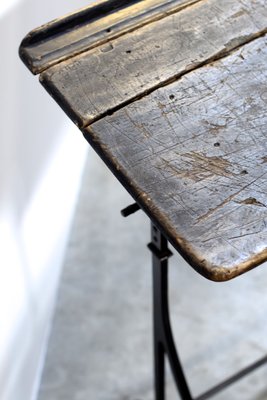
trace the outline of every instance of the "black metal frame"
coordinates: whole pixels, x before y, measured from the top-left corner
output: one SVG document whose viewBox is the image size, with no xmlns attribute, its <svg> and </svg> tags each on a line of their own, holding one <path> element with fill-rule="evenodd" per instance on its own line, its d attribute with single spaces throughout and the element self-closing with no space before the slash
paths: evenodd
<svg viewBox="0 0 267 400">
<path fill-rule="evenodd" d="M 148 246 L 152 253 L 153 283 L 153 318 L 154 352 L 154 366 L 155 400 L 165 400 L 165 355 L 168 358 L 176 386 L 182 400 L 205 400 L 215 395 L 237 381 L 261 366 L 267 363 L 267 356 L 265 356 L 251 365 L 243 369 L 224 381 L 218 384 L 204 393 L 193 399 L 177 352 L 172 333 L 169 314 L 168 293 L 168 259 L 172 254 L 168 247 L 168 242 L 166 238 L 156 226 L 151 221 L 151 241 Z M 141 208 L 135 203 L 124 209 L 121 213 L 125 217 L 139 210 Z"/>
<path fill-rule="evenodd" d="M 163 400 L 165 396 L 165 353 L 169 360 L 174 379 L 181 396 L 185 400 L 193 400 L 190 392 L 175 346 L 172 333 L 169 316 L 168 293 L 168 258 L 173 254 L 169 251 L 167 239 L 161 233 L 155 225 L 151 224 L 151 242 L 148 246 L 152 253 L 153 281 L 153 309 L 154 331 L 154 360 L 155 392 L 156 400 Z"/>
</svg>

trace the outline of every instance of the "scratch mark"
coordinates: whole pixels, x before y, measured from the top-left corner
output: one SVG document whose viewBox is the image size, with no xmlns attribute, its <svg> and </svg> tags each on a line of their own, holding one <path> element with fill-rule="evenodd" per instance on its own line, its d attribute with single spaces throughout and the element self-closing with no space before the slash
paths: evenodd
<svg viewBox="0 0 267 400">
<path fill-rule="evenodd" d="M 229 161 L 221 157 L 212 156 L 210 157 L 200 153 L 192 152 L 179 155 L 178 153 L 179 157 L 183 157 L 186 164 L 189 164 L 189 166 L 178 168 L 175 164 L 175 160 L 169 161 L 162 157 L 160 157 L 163 164 L 157 167 L 162 170 L 166 169 L 173 174 L 181 178 L 187 178 L 192 180 L 196 182 L 200 182 L 202 180 L 216 176 L 229 177 L 235 176 L 236 174 L 228 170 L 231 165 Z"/>
<path fill-rule="evenodd" d="M 206 120 L 203 120 L 203 123 L 208 126 L 209 129 L 211 133 L 217 134 L 222 129 L 227 128 L 227 123 L 223 124 L 219 124 L 210 122 Z"/>
<path fill-rule="evenodd" d="M 243 234 L 236 236 L 230 237 L 228 238 L 229 240 L 238 239 L 248 236 L 254 235 L 257 234 L 262 233 L 262 230 L 259 230 L 259 231 L 247 233 L 248 234 Z"/>
<path fill-rule="evenodd" d="M 190 153 L 185 153 L 183 156 L 192 162 L 194 163 L 192 165 L 194 170 L 200 170 L 204 170 L 210 174 L 210 176 L 216 175 L 228 177 L 237 175 L 227 169 L 231 166 L 231 163 L 227 160 L 221 157 L 213 156 L 208 156 L 204 154 L 193 152 Z"/>
<path fill-rule="evenodd" d="M 151 136 L 150 132 L 144 127 L 144 124 L 140 123 L 139 123 L 132 118 L 129 113 L 127 109 L 128 108 L 125 108 L 125 112 L 127 115 L 129 119 L 134 126 L 135 127 L 141 132 L 146 139 L 149 139 Z"/>
<path fill-rule="evenodd" d="M 203 215 L 198 218 L 195 224 L 196 224 L 207 219 L 208 218 L 218 210 L 220 209 L 227 204 L 243 190 L 243 188 L 231 195 L 222 202 L 217 206 L 214 208 L 210 209 L 207 213 Z"/>
<path fill-rule="evenodd" d="M 216 207 L 211 209 L 206 213 L 198 218 L 195 223 L 196 224 L 205 220 L 208 218 L 218 210 L 233 200 L 233 198 L 234 198 L 244 190 L 246 189 L 254 183 L 259 179 L 267 173 L 264 172 L 263 174 L 255 179 L 251 182 L 246 185 L 239 190 L 228 197 L 221 203 L 217 206 Z"/>
<path fill-rule="evenodd" d="M 262 207 L 266 207 L 267 206 L 256 199 L 252 197 L 250 197 L 240 201 L 236 201 L 237 203 L 242 204 L 249 205 L 253 205 Z"/>
</svg>

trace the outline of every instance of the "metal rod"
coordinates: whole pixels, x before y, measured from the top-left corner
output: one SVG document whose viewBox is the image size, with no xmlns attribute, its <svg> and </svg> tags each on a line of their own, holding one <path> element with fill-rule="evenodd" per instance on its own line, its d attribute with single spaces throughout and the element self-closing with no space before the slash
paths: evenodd
<svg viewBox="0 0 267 400">
<path fill-rule="evenodd" d="M 222 382 L 206 392 L 196 398 L 195 400 L 205 400 L 213 396 L 219 392 L 225 389 L 229 386 L 253 371 L 258 368 L 262 366 L 266 363 L 267 363 L 267 355 L 256 362 L 247 367 L 235 374 L 231 377 Z"/>
<path fill-rule="evenodd" d="M 140 210 L 140 206 L 136 203 L 134 203 L 130 205 L 122 210 L 121 209 L 121 214 L 123 217 L 127 217 L 132 214 L 139 210 Z"/>
</svg>

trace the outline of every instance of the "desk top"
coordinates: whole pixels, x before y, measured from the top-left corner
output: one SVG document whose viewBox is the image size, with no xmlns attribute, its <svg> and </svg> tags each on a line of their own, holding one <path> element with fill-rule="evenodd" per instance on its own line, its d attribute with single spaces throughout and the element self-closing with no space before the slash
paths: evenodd
<svg viewBox="0 0 267 400">
<path fill-rule="evenodd" d="M 39 28 L 28 35 L 21 44 L 20 53 L 23 60 L 33 73 L 40 73 L 40 82 L 82 131 L 86 138 L 137 202 L 192 267 L 209 279 L 217 281 L 227 280 L 243 273 L 267 260 L 267 116 L 266 112 L 267 94 L 267 4 L 265 0 L 225 0 L 222 7 L 217 0 L 159 0 L 129 1 L 105 0 Z"/>
</svg>

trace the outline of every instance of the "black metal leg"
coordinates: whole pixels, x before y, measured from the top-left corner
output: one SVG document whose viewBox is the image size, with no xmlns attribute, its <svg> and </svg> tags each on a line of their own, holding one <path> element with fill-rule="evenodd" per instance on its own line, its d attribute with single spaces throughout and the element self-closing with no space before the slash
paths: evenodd
<svg viewBox="0 0 267 400">
<path fill-rule="evenodd" d="M 152 223 L 151 230 L 151 242 L 148 246 L 152 252 L 153 276 L 153 308 L 154 330 L 154 351 L 155 373 L 155 396 L 156 400 L 165 400 L 165 395 L 164 391 L 165 381 L 164 355 L 165 353 L 168 357 L 175 382 L 181 396 L 182 400 L 193 400 L 188 386 L 178 357 L 173 338 L 170 324 L 168 300 L 168 258 L 172 255 L 168 248 L 168 243 L 166 239 L 156 227 Z"/>
<path fill-rule="evenodd" d="M 183 371 L 181 363 L 178 356 L 173 338 L 169 316 L 168 293 L 168 258 L 173 254 L 169 251 L 167 240 L 155 226 L 151 223 L 151 242 L 148 246 L 152 252 L 153 276 L 153 307 L 154 329 L 154 350 L 155 372 L 155 400 L 165 400 L 165 370 L 164 366 L 165 362 L 165 354 L 168 358 L 175 382 L 182 400 L 193 400 L 192 396 Z M 261 359 L 249 366 L 238 372 L 231 377 L 220 383 L 215 386 L 196 398 L 195 400 L 206 400 L 253 371 L 263 365 L 267 362 L 267 355 Z"/>
<path fill-rule="evenodd" d="M 174 379 L 182 400 L 194 400 L 191 394 L 178 356 L 173 338 L 169 316 L 168 293 L 168 259 L 172 254 L 168 248 L 168 242 L 164 235 L 162 235 L 159 229 L 151 222 L 151 242 L 148 246 L 152 253 L 153 277 L 153 309 L 154 343 L 154 368 L 155 390 L 155 400 L 165 400 L 165 354 L 169 360 Z M 267 356 L 264 357 L 247 367 L 195 398 L 195 400 L 206 400 L 226 388 L 253 371 L 267 363 Z M 132 204 L 121 212 L 124 217 L 131 215 L 141 208 L 136 204 Z"/>
<path fill-rule="evenodd" d="M 163 279 L 162 278 L 162 269 L 167 267 L 167 257 L 161 260 L 153 253 L 153 297 L 153 319 L 154 341 L 154 369 L 155 391 L 155 400 L 165 400 L 165 359 L 163 339 L 162 319 L 161 317 L 164 309 L 162 292 L 163 294 L 167 288 Z M 152 242 L 149 246 L 152 248 Z M 153 233 L 153 227 L 152 229 L 152 235 Z"/>
<path fill-rule="evenodd" d="M 154 377 L 155 383 L 154 381 L 155 387 L 155 400 L 164 400 L 165 398 L 165 366 L 164 353 L 164 349 L 162 343 L 158 342 L 159 341 L 154 340 Z"/>
</svg>

